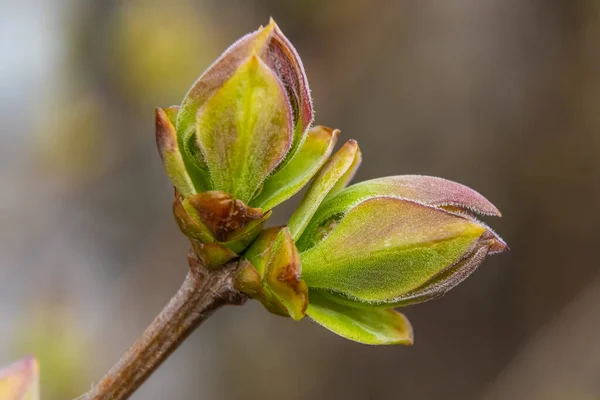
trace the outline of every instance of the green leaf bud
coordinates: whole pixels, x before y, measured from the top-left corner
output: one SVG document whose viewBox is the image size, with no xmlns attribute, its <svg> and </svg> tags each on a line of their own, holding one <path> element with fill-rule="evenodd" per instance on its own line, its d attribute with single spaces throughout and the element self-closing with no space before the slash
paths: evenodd
<svg viewBox="0 0 600 400">
<path fill-rule="evenodd" d="M 349 140 L 337 153 L 321 168 L 315 177 L 301 203 L 289 220 L 288 225 L 295 240 L 300 236 L 321 202 L 333 191 L 339 191 L 350 181 L 359 165 L 361 160 L 361 154 L 357 142 L 353 140 Z"/>
<path fill-rule="evenodd" d="M 456 285 L 476 268 L 487 254 L 504 250 L 507 246 L 493 231 L 472 216 L 471 211 L 492 215 L 500 212 L 480 194 L 464 186 L 438 178 L 418 176 L 401 176 L 371 180 L 352 186 L 325 201 L 316 213 L 297 244 L 301 252 L 304 279 L 310 288 L 326 291 L 340 301 L 360 307 L 382 306 L 389 307 L 437 297 Z"/>
<path fill-rule="evenodd" d="M 220 58 L 208 68 L 192 86 L 180 105 L 156 110 L 156 142 L 166 171 L 181 198 L 175 201 L 174 211 L 181 230 L 193 240 L 202 243 L 220 243 L 239 255 L 259 232 L 271 209 L 292 196 L 311 180 L 328 159 L 336 142 L 339 131 L 319 126 L 309 130 L 313 117 L 313 110 L 307 78 L 297 52 L 272 19 L 269 24 L 243 37 L 226 50 Z M 232 207 L 232 219 L 210 214 L 218 210 L 215 193 L 228 198 L 226 207 Z M 227 225 L 226 231 L 211 224 L 212 219 Z M 194 206 L 206 200 L 214 201 L 212 205 Z"/>
<path fill-rule="evenodd" d="M 254 298 L 262 302 L 269 311 L 279 315 L 289 316 L 296 320 L 300 320 L 304 317 L 308 303 L 308 289 L 304 281 L 300 278 L 301 274 L 300 256 L 297 250 L 288 227 L 277 227 L 264 230 L 244 255 L 245 259 L 249 262 L 238 277 L 237 282 L 238 288 Z"/>
</svg>

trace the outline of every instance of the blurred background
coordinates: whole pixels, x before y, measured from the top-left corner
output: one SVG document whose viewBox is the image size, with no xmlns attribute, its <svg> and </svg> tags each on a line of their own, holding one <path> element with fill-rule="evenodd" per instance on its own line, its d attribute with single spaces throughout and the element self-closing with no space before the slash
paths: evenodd
<svg viewBox="0 0 600 400">
<path fill-rule="evenodd" d="M 342 129 L 342 137 L 358 139 L 365 159 L 356 180 L 396 174 L 428 174 L 455 180 L 480 191 L 503 211 L 503 219 L 487 221 L 508 241 L 513 251 L 488 259 L 472 277 L 441 300 L 404 309 L 417 331 L 415 347 L 369 347 L 341 339 L 307 320 L 298 323 L 269 314 L 256 302 L 219 311 L 178 350 L 132 398 L 137 399 L 574 399 L 600 399 L 600 274 L 597 248 L 600 235 L 600 2 L 593 0 L 457 0 L 451 1 L 293 0 L 130 0 L 124 1 L 0 0 L 0 284 L 0 365 L 32 353 L 41 360 L 42 400 L 69 399 L 81 394 L 117 360 L 175 292 L 186 273 L 187 242 L 175 226 L 170 209 L 172 193 L 154 144 L 154 107 L 178 104 L 192 82 L 231 42 L 274 17 L 302 55 L 312 89 L 318 123 Z M 272 223 L 283 224 L 295 201 L 278 208 Z"/>
</svg>

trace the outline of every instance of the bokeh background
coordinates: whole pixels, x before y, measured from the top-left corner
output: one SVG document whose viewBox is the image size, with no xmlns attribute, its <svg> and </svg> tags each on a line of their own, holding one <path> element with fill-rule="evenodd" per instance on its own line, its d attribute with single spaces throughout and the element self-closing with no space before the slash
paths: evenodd
<svg viewBox="0 0 600 400">
<path fill-rule="evenodd" d="M 574 399 L 600 399 L 600 242 L 600 2 L 593 0 L 440 0 L 434 1 L 374 0 L 168 0 L 87 1 L 65 0 L 0 0 L 0 355 L 0 365 L 31 353 L 41 360 L 43 400 L 70 399 L 84 392 L 116 361 L 174 293 L 185 275 L 187 243 L 173 222 L 170 210 L 172 192 L 154 146 L 154 107 L 178 104 L 192 81 L 236 38 L 274 17 L 302 55 L 312 89 L 319 123 L 342 129 L 343 138 L 358 139 L 365 159 L 357 180 L 387 175 L 417 173 L 446 177 L 471 186 L 493 201 L 504 213 L 503 219 L 487 221 L 511 244 L 512 252 L 489 258 L 471 278 L 441 300 L 404 309 L 417 331 L 415 347 L 369 347 L 343 340 L 307 320 L 298 323 L 271 315 L 253 302 L 219 311 L 178 350 L 132 398 L 137 399 Z M 295 201 L 278 208 L 272 222 L 283 224 Z"/>
</svg>

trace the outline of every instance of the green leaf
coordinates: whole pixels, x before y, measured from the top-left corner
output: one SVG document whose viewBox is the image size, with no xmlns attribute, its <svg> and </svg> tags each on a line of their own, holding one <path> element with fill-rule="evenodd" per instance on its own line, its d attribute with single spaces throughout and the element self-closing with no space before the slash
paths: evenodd
<svg viewBox="0 0 600 400">
<path fill-rule="evenodd" d="M 205 105 L 208 100 L 216 94 L 222 87 L 251 56 L 260 52 L 264 52 L 273 35 L 274 26 L 268 26 L 245 36 L 232 45 L 214 64 L 210 66 L 194 84 L 184 98 L 178 115 L 176 126 L 178 141 L 186 167 L 196 186 L 197 192 L 221 188 L 212 185 L 204 156 L 198 145 L 199 135 L 197 131 L 197 115 L 200 108 Z"/>
<path fill-rule="evenodd" d="M 360 157 L 360 151 L 355 140 L 350 140 L 322 167 L 315 177 L 301 203 L 289 220 L 288 225 L 294 239 L 298 239 L 323 200 L 332 189 L 335 188 L 338 181 L 346 179 L 353 166 L 357 165 L 356 159 Z"/>
<path fill-rule="evenodd" d="M 310 288 L 326 289 L 359 304 L 388 304 L 404 294 L 421 286 L 435 275 L 458 261 L 469 252 L 486 231 L 486 227 L 472 220 L 451 214 L 445 211 L 409 201 L 387 197 L 376 197 L 362 202 L 351 210 L 339 220 L 335 220 L 323 227 L 325 236 L 311 248 L 301 254 L 303 269 L 303 278 Z"/>
<path fill-rule="evenodd" d="M 187 171 L 177 143 L 177 136 L 173 122 L 174 118 L 177 114 L 178 107 L 174 106 L 164 110 L 160 108 L 156 108 L 156 141 L 160 156 L 163 162 L 164 167 L 172 183 L 182 195 L 187 196 L 197 193 L 195 187 Z"/>
<path fill-rule="evenodd" d="M 273 35 L 268 45 L 267 49 L 261 58 L 275 71 L 285 87 L 291 106 L 293 112 L 294 128 L 294 139 L 288 156 L 281 165 L 287 164 L 295 154 L 305 137 L 307 131 L 313 120 L 314 115 L 310 90 L 308 82 L 301 59 L 296 50 L 271 17 L 268 27 L 272 27 L 273 31 Z"/>
<path fill-rule="evenodd" d="M 180 109 L 180 107 L 176 105 L 172 106 L 171 106 L 164 109 L 163 110 L 169 121 L 172 125 L 174 127 L 176 126 L 176 122 Z M 161 109 L 159 108 L 157 107 L 157 109 Z"/>
<path fill-rule="evenodd" d="M 498 209 L 484 197 L 468 187 L 442 178 L 414 175 L 402 175 L 375 179 L 355 184 L 343 190 L 336 195 L 327 197 L 321 205 L 297 242 L 297 246 L 301 252 L 311 247 L 322 234 L 323 226 L 336 219 L 340 219 L 346 212 L 365 200 L 376 197 L 385 196 L 412 201 L 418 203 L 438 208 L 472 218 L 471 212 L 484 215 L 500 216 Z M 503 243 L 499 237 L 498 241 Z"/>
<path fill-rule="evenodd" d="M 191 245 L 195 255 L 202 266 L 211 269 L 222 267 L 225 264 L 239 256 L 229 248 L 222 244 L 214 242 L 202 242 L 196 239 L 190 238 Z"/>
<path fill-rule="evenodd" d="M 271 253 L 273 244 L 283 227 L 270 227 L 272 228 L 265 229 L 261 232 L 244 254 L 244 256 L 256 269 L 262 279 L 264 275 L 265 268 Z"/>
<path fill-rule="evenodd" d="M 184 141 L 182 141 L 178 138 L 182 158 L 186 169 L 194 185 L 197 193 L 212 190 L 213 187 L 210 178 L 203 156 L 196 142 L 196 136 L 194 134 Z"/>
<path fill-rule="evenodd" d="M 192 86 L 182 101 L 181 109 L 177 117 L 176 126 L 181 147 L 184 142 L 192 141 L 196 131 L 196 118 L 199 108 L 222 87 L 248 58 L 254 54 L 263 52 L 272 38 L 275 27 L 273 24 L 246 35 L 238 40 L 225 51 L 220 58 L 213 63 L 200 77 Z"/>
<path fill-rule="evenodd" d="M 245 259 L 250 263 L 251 267 L 246 266 L 236 279 L 236 285 L 241 291 L 262 302 L 267 309 L 275 314 L 289 316 L 296 320 L 303 319 L 308 303 L 308 289 L 305 283 L 301 278 L 301 270 L 300 257 L 289 231 L 286 227 L 276 227 L 263 230 L 244 254 Z"/>
<path fill-rule="evenodd" d="M 209 228 L 203 224 L 195 208 L 190 204 L 188 199 L 183 199 L 179 192 L 176 190 L 174 195 L 174 199 L 172 209 L 175 220 L 183 234 L 190 238 L 205 242 L 214 242 L 215 238 Z"/>
<path fill-rule="evenodd" d="M 392 309 L 359 309 L 333 302 L 317 290 L 310 290 L 309 295 L 309 305 L 306 313 L 314 321 L 333 332 L 348 339 L 361 343 L 373 345 L 387 345 L 394 344 L 413 345 L 413 331 L 410 323 L 404 315 Z"/>
<path fill-rule="evenodd" d="M 486 257 L 490 249 L 491 245 L 490 240 L 480 240 L 473 250 L 462 259 L 453 265 L 437 274 L 420 287 L 401 296 L 395 299 L 393 306 L 406 306 L 412 304 L 420 303 L 438 298 L 442 296 L 455 287 L 473 273 Z"/>
<path fill-rule="evenodd" d="M 260 193 L 256 198 L 252 200 L 251 205 L 267 210 L 271 209 L 288 199 L 298 192 L 317 172 L 329 157 L 336 143 L 340 131 L 320 126 L 311 128 L 304 142 L 300 148 L 287 164 L 272 175 L 267 178 Z"/>
<path fill-rule="evenodd" d="M 253 299 L 261 300 L 264 296 L 264 291 L 262 285 L 262 277 L 255 267 L 246 259 L 240 260 L 241 266 L 234 279 L 234 287 L 239 291 L 246 294 Z"/>
<path fill-rule="evenodd" d="M 39 400 L 39 367 L 36 359 L 29 357 L 8 366 L 0 370 L 0 399 L 5 400 Z"/>
<path fill-rule="evenodd" d="M 293 319 L 298 320 L 303 319 L 308 303 L 308 289 L 305 282 L 300 278 L 301 274 L 301 269 L 300 256 L 296 248 L 288 228 L 282 228 L 278 234 L 273 244 L 273 248 L 270 255 L 269 260 L 266 265 L 263 280 L 266 282 L 265 289 L 277 297 L 286 308 L 289 314 Z"/>
<path fill-rule="evenodd" d="M 282 167 L 289 162 L 303 141 L 313 118 L 313 110 L 308 83 L 301 60 L 293 46 L 271 18 L 267 26 L 244 36 L 227 49 L 219 59 L 205 71 L 186 94 L 177 118 L 178 143 L 182 151 L 184 162 L 193 180 L 206 183 L 201 187 L 197 185 L 197 192 L 222 188 L 210 185 L 206 163 L 204 157 L 197 144 L 198 133 L 196 123 L 198 111 L 214 96 L 250 57 L 256 56 L 272 71 L 287 95 L 286 101 L 290 109 L 293 126 L 292 138 L 289 150 L 278 167 Z"/>
<path fill-rule="evenodd" d="M 179 192 L 185 196 L 203 191 L 210 190 L 210 185 L 208 173 L 202 157 L 193 136 L 189 137 L 188 140 L 182 141 L 175 128 L 177 118 L 180 113 L 180 106 L 173 106 L 163 110 L 164 114 L 157 109 L 157 143 L 161 157 L 169 174 L 174 183 L 180 184 L 181 188 Z M 172 172 L 170 173 L 171 168 L 184 177 L 179 177 Z M 175 158 L 166 155 L 170 152 L 176 154 Z M 167 116 L 169 123 L 166 122 L 164 116 Z M 183 169 L 184 173 L 178 172 Z"/>
<path fill-rule="evenodd" d="M 292 117 L 285 90 L 273 72 L 257 56 L 252 56 L 246 63 L 242 64 L 233 76 L 199 109 L 197 117 L 197 139 L 210 174 L 213 188 L 231 194 L 236 198 L 248 203 L 266 178 L 284 158 L 291 145 L 292 139 Z"/>
<path fill-rule="evenodd" d="M 359 148 L 353 159 L 352 163 L 346 171 L 337 181 L 327 194 L 323 201 L 333 197 L 345 188 L 351 181 L 354 177 L 356 173 L 362 162 L 362 154 Z"/>
</svg>

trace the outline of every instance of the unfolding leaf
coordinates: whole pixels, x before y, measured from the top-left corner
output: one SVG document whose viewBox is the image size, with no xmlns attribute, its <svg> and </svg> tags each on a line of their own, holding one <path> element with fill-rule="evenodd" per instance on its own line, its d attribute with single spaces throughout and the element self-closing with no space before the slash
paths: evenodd
<svg viewBox="0 0 600 400">
<path fill-rule="evenodd" d="M 305 282 L 300 278 L 301 272 L 300 256 L 295 246 L 288 228 L 283 228 L 279 233 L 273 244 L 273 249 L 265 269 L 264 278 L 267 284 L 266 289 L 272 292 L 282 303 L 286 308 L 290 316 L 295 320 L 299 320 L 304 317 L 308 301 L 308 290 Z"/>
<path fill-rule="evenodd" d="M 308 290 L 305 283 L 301 278 L 301 267 L 299 255 L 289 231 L 286 227 L 276 227 L 264 230 L 257 238 L 244 254 L 245 259 L 249 262 L 252 267 L 246 267 L 243 272 L 238 275 L 236 286 L 243 292 L 262 302 L 268 310 L 276 314 L 290 316 L 298 321 L 304 317 L 308 301 Z M 260 277 L 260 289 L 256 281 Z"/>
<path fill-rule="evenodd" d="M 271 216 L 271 211 L 263 213 L 261 209 L 249 207 L 239 200 L 234 200 L 229 194 L 218 191 L 209 191 L 196 194 L 183 199 L 177 191 L 173 204 L 173 212 L 176 220 L 182 232 L 191 239 L 204 243 L 218 242 L 223 246 L 237 254 L 245 250 L 260 232 L 266 221 Z M 227 258 L 227 252 L 223 252 L 223 258 Z"/>
<path fill-rule="evenodd" d="M 345 188 L 351 181 L 354 177 L 356 173 L 362 162 L 362 154 L 359 148 L 355 155 L 352 163 L 345 173 L 339 178 L 335 184 L 327 194 L 327 195 L 323 200 L 323 202 L 332 197 L 333 197 Z"/>
<path fill-rule="evenodd" d="M 272 38 L 275 25 L 270 25 L 264 28 L 261 28 L 241 38 L 229 47 L 200 77 L 192 86 L 186 95 L 182 102 L 181 109 L 177 119 L 176 127 L 181 141 L 187 141 L 194 136 L 196 128 L 196 116 L 199 109 L 236 71 L 242 63 L 246 62 L 248 58 L 254 54 L 263 52 L 265 47 Z"/>
<path fill-rule="evenodd" d="M 402 295 L 421 286 L 434 276 L 459 260 L 469 252 L 486 231 L 486 227 L 472 220 L 451 214 L 445 211 L 409 201 L 387 197 L 377 197 L 362 202 L 351 210 L 339 221 L 324 227 L 329 232 L 310 249 L 302 253 L 303 277 L 309 287 L 328 290 L 357 303 L 379 304 L 391 302 Z"/>
<path fill-rule="evenodd" d="M 184 141 L 193 136 L 196 128 L 195 123 L 196 115 L 199 109 L 235 72 L 249 57 L 256 55 L 273 71 L 284 88 L 291 108 L 294 124 L 293 138 L 289 156 L 293 155 L 300 144 L 313 119 L 313 109 L 308 82 L 301 60 L 293 46 L 281 31 L 272 18 L 268 25 L 243 37 L 227 49 L 223 54 L 197 81 L 186 95 L 182 104 L 182 109 L 177 122 L 177 129 Z"/>
<path fill-rule="evenodd" d="M 462 282 L 471 274 L 472 274 L 483 261 L 488 253 L 491 244 L 489 240 L 480 240 L 473 250 L 462 259 L 433 277 L 427 282 L 420 287 L 401 296 L 393 300 L 394 306 L 404 306 L 416 303 L 420 303 L 437 298 L 442 296 Z"/>
<path fill-rule="evenodd" d="M 207 191 L 213 189 L 212 182 L 211 182 L 208 169 L 204 161 L 204 158 L 197 144 L 195 135 L 183 141 L 179 137 L 178 140 L 179 146 L 182 158 L 185 165 L 186 169 L 196 188 L 196 192 Z"/>
<path fill-rule="evenodd" d="M 251 203 L 254 206 L 269 210 L 288 199 L 299 191 L 310 180 L 329 157 L 336 143 L 339 131 L 321 126 L 317 126 L 310 130 L 303 144 L 286 165 L 267 178 L 260 193 Z"/>
<path fill-rule="evenodd" d="M 190 239 L 192 246 L 192 248 L 200 263 L 207 268 L 217 268 L 236 258 L 237 254 L 223 244 L 212 242 L 204 242 L 194 239 Z"/>
<path fill-rule="evenodd" d="M 312 122 L 314 117 L 312 102 L 308 82 L 301 59 L 291 43 L 285 36 L 276 24 L 272 18 L 266 29 L 272 28 L 273 34 L 265 51 L 262 57 L 269 66 L 274 70 L 284 86 L 290 102 L 293 113 L 294 127 L 294 137 L 289 155 L 293 156 L 303 140 L 304 136 Z"/>
<path fill-rule="evenodd" d="M 208 227 L 203 224 L 194 207 L 189 204 L 189 201 L 185 201 L 177 190 L 175 190 L 174 199 L 172 207 L 174 217 L 182 233 L 188 237 L 194 239 L 204 242 L 212 242 L 216 240 Z"/>
<path fill-rule="evenodd" d="M 234 285 L 237 290 L 248 295 L 249 296 L 254 299 L 261 300 L 263 296 L 262 277 L 255 267 L 247 259 L 240 261 L 243 263 L 234 279 Z"/>
<path fill-rule="evenodd" d="M 236 276 L 234 282 L 235 288 L 241 292 L 256 300 L 260 301 L 267 310 L 273 314 L 286 317 L 291 317 L 287 307 L 273 291 L 268 286 L 256 269 L 248 260 L 243 260 L 244 264 Z"/>
<path fill-rule="evenodd" d="M 185 171 L 192 183 L 194 188 L 190 193 L 194 193 L 209 190 L 211 189 L 210 179 L 202 156 L 193 136 L 187 137 L 184 141 L 181 135 L 177 133 L 176 126 L 177 117 L 181 114 L 179 106 L 173 106 L 164 110 L 170 123 L 168 127 L 168 144 L 170 148 L 176 148 L 178 154 L 180 159 L 175 160 L 179 169 L 182 162 L 185 169 Z M 157 138 L 157 144 L 161 153 L 161 144 Z M 176 142 L 172 143 L 174 134 Z M 158 121 L 157 123 L 157 137 L 158 135 Z M 168 126 L 163 123 L 162 126 Z M 163 134 L 166 138 L 167 135 Z"/>
<path fill-rule="evenodd" d="M 288 222 L 288 226 L 294 239 L 298 239 L 323 200 L 327 195 L 336 185 L 340 179 L 347 179 L 347 174 L 356 164 L 356 158 L 361 156 L 358 146 L 355 140 L 350 140 L 342 146 L 321 169 L 317 174 L 309 187 L 307 192 L 300 205 L 293 214 Z"/>
<path fill-rule="evenodd" d="M 182 152 L 184 161 L 194 180 L 194 174 L 204 175 L 208 170 L 207 160 L 197 144 L 202 134 L 196 122 L 198 113 L 239 71 L 252 57 L 258 58 L 282 88 L 290 115 L 290 140 L 288 150 L 279 164 L 280 168 L 290 160 L 303 140 L 313 118 L 313 110 L 308 83 L 301 60 L 294 48 L 272 19 L 269 24 L 243 37 L 227 49 L 220 58 L 203 73 L 186 95 L 177 118 L 176 128 L 178 133 L 178 142 Z M 229 191 L 227 187 L 221 187 L 218 183 L 198 191 L 214 189 Z M 240 198 L 246 202 L 250 198 Z"/>
<path fill-rule="evenodd" d="M 254 240 L 261 232 L 267 220 L 271 217 L 272 211 L 270 210 L 265 212 L 261 218 L 249 221 L 244 227 L 244 228 L 236 232 L 229 236 L 227 241 L 222 244 L 237 254 L 241 254 Z"/>
<path fill-rule="evenodd" d="M 273 244 L 283 227 L 271 227 L 273 228 L 264 229 L 257 237 L 249 248 L 244 252 L 244 257 L 255 267 L 262 279 L 265 271 L 266 265 L 271 255 Z"/>
<path fill-rule="evenodd" d="M 332 301 L 323 293 L 312 289 L 309 294 L 310 302 L 307 311 L 307 315 L 320 325 L 341 336 L 357 342 L 374 345 L 387 345 L 394 344 L 413 345 L 413 331 L 410 323 L 404 315 L 392 309 L 362 309 L 340 304 Z"/>
<path fill-rule="evenodd" d="M 350 186 L 337 194 L 329 197 L 322 203 L 297 243 L 298 247 L 302 252 L 314 244 L 314 239 L 319 237 L 318 231 L 333 220 L 338 219 L 359 203 L 370 198 L 384 196 L 407 200 L 441 209 L 472 218 L 471 212 L 484 215 L 500 216 L 498 209 L 484 197 L 475 191 L 463 185 L 442 178 L 414 175 L 404 175 L 373 179 Z"/>
<path fill-rule="evenodd" d="M 213 188 L 232 194 L 236 198 L 248 203 L 264 180 L 284 158 L 292 143 L 292 115 L 285 91 L 280 82 L 270 69 L 257 56 L 252 56 L 248 61 L 241 65 L 232 77 L 199 109 L 197 119 L 197 140 L 210 174 Z"/>
<path fill-rule="evenodd" d="M 262 219 L 264 215 L 261 209 L 249 207 L 239 200 L 234 200 L 229 193 L 218 191 L 207 191 L 184 199 L 184 206 L 189 213 L 188 205 L 192 207 L 196 214 L 190 212 L 190 215 L 197 216 L 204 226 L 206 226 L 216 240 L 223 242 L 229 241 L 238 232 L 244 229 L 250 222 Z"/>
<path fill-rule="evenodd" d="M 166 171 L 171 181 L 180 193 L 186 196 L 196 193 L 196 189 L 187 171 L 177 143 L 177 137 L 173 121 L 174 117 L 177 113 L 178 107 L 174 106 L 166 109 L 156 108 L 156 140 L 158 149 Z"/>
<path fill-rule="evenodd" d="M 0 400 L 39 400 L 39 367 L 36 359 L 30 357 L 14 363 L 0 370 Z"/>
</svg>

